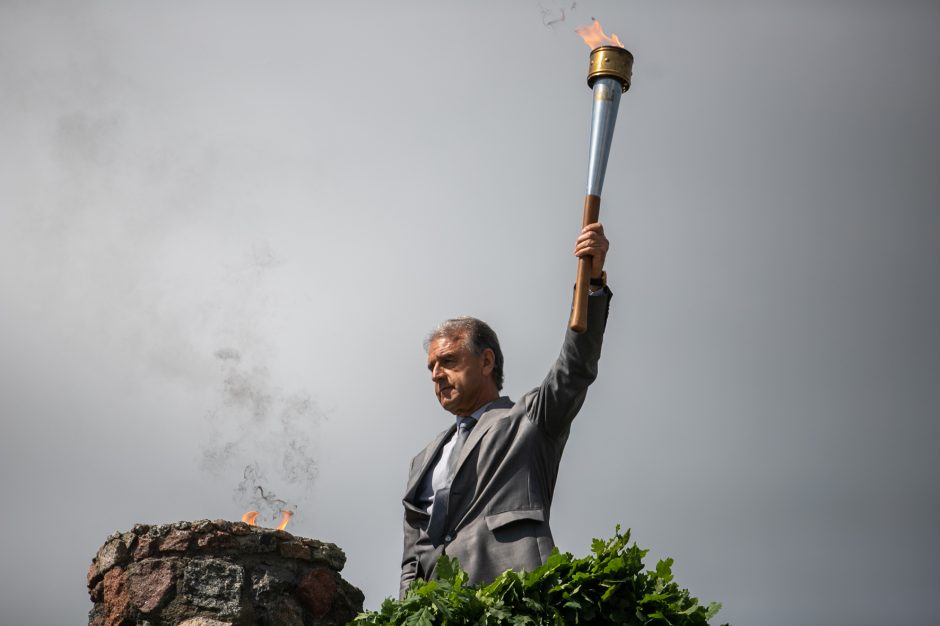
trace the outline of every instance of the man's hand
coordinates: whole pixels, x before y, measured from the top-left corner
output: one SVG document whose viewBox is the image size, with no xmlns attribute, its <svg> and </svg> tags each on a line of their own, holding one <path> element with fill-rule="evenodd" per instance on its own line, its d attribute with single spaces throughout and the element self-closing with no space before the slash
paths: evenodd
<svg viewBox="0 0 940 626">
<path fill-rule="evenodd" d="M 591 262 L 591 270 L 590 274 L 592 278 L 599 278 L 602 273 L 606 256 L 609 249 L 609 240 L 605 237 L 603 227 L 601 223 L 595 223 L 587 225 L 583 228 L 576 242 L 574 254 L 580 258 L 590 258 Z"/>
</svg>

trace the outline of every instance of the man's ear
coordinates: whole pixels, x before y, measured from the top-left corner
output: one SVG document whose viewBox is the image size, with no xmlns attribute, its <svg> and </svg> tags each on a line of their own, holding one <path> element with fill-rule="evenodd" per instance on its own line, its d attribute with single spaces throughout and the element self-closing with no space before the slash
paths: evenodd
<svg viewBox="0 0 940 626">
<path fill-rule="evenodd" d="M 495 354 L 493 350 L 489 348 L 485 348 L 481 356 L 482 356 L 483 360 L 483 373 L 487 376 L 491 374 L 495 366 Z"/>
</svg>

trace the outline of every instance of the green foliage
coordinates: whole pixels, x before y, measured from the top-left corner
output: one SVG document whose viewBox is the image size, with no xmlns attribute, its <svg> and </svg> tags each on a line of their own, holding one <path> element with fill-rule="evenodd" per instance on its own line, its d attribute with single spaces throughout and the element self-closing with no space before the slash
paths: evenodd
<svg viewBox="0 0 940 626">
<path fill-rule="evenodd" d="M 439 579 L 426 582 L 422 580 L 414 581 L 403 600 L 386 599 L 378 611 L 362 613 L 352 622 L 352 626 L 529 626 L 604 625 L 706 626 L 720 608 L 719 602 L 704 606 L 673 581 L 671 558 L 659 561 L 654 570 L 646 570 L 642 560 L 648 551 L 629 544 L 630 530 L 622 534 L 618 525 L 612 539 L 606 541 L 595 539 L 592 544 L 592 555 L 579 559 L 556 549 L 545 564 L 531 572 L 522 573 L 506 571 L 490 584 L 483 586 L 469 586 L 467 575 L 455 560 L 443 555 L 437 564 Z"/>
</svg>

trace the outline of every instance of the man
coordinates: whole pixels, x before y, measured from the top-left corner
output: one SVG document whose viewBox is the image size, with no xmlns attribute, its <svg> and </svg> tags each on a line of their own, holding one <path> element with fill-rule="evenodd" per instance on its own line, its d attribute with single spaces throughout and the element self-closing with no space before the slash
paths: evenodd
<svg viewBox="0 0 940 626">
<path fill-rule="evenodd" d="M 400 593 L 403 597 L 413 579 L 432 579 L 441 553 L 457 558 L 473 583 L 489 582 L 506 569 L 531 570 L 545 562 L 554 546 L 550 525 L 550 508 L 559 465 L 571 423 L 585 399 L 587 387 L 595 380 L 610 297 L 603 268 L 609 244 L 599 223 L 584 227 L 576 242 L 575 255 L 591 259 L 591 294 L 589 298 L 587 330 L 581 334 L 568 330 L 558 359 L 541 385 L 516 402 L 501 396 L 503 359 L 495 333 L 484 323 L 471 317 L 445 321 L 427 340 L 428 365 L 437 398 L 444 409 L 456 416 L 458 422 L 440 434 L 412 460 L 404 499 L 404 543 Z"/>
</svg>

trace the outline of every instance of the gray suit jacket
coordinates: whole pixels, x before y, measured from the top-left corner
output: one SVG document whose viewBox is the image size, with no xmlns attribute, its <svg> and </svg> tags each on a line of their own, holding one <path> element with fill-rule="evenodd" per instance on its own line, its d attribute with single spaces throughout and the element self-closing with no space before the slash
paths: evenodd
<svg viewBox="0 0 940 626">
<path fill-rule="evenodd" d="M 611 293 L 605 289 L 605 294 L 590 296 L 588 328 L 582 335 L 568 330 L 559 356 L 543 383 L 514 403 L 506 397 L 498 399 L 483 413 L 460 453 L 452 486 L 446 522 L 447 534 L 442 544 L 434 545 L 426 532 L 430 516 L 416 503 L 422 477 L 431 468 L 443 444 L 453 435 L 455 425 L 442 432 L 412 460 L 404 499 L 404 542 L 400 592 L 402 596 L 415 578 L 433 579 L 438 558 L 443 552 L 458 559 L 473 583 L 490 582 L 506 569 L 531 570 L 545 562 L 554 546 L 550 525 L 550 509 L 560 461 L 568 436 L 570 424 L 583 404 L 587 388 L 596 377 Z"/>
</svg>

